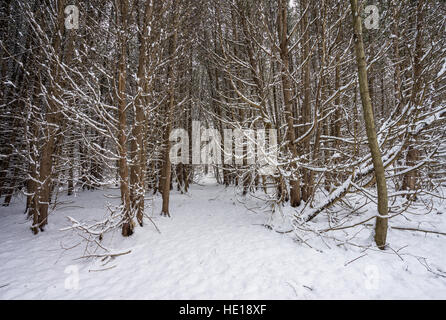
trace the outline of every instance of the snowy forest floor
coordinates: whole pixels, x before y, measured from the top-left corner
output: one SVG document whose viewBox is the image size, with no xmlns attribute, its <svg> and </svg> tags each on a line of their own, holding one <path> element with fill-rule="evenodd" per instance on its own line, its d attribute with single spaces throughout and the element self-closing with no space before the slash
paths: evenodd
<svg viewBox="0 0 446 320">
<path fill-rule="evenodd" d="M 157 232 L 148 219 L 142 229 L 138 226 L 131 238 L 122 238 L 118 229 L 106 244 L 119 252 L 131 249 L 131 253 L 117 257 L 105 266 L 101 266 L 100 260 L 75 259 L 83 255 L 83 245 L 66 250 L 79 242 L 79 236 L 73 231 L 58 231 L 69 225 L 66 215 L 85 222 L 100 219 L 106 214 L 105 201 L 119 201 L 105 198 L 104 194 L 119 194 L 118 190 L 108 190 L 79 192 L 75 198 L 63 197 L 60 202 L 74 199 L 74 203 L 60 205 L 50 216 L 46 231 L 35 236 L 31 232 L 24 214 L 24 199 L 16 197 L 11 207 L 0 207 L 0 299 L 7 299 L 322 299 L 446 299 L 446 236 L 407 231 L 389 230 L 388 240 L 397 254 L 390 249 L 383 252 L 351 246 L 330 245 L 330 250 L 320 242 L 321 252 L 296 242 L 292 233 L 282 234 L 267 229 L 261 225 L 270 222 L 270 214 L 248 210 L 249 206 L 238 201 L 233 189 L 217 185 L 212 179 L 208 178 L 193 186 L 187 195 L 172 191 L 170 210 L 172 218 L 159 217 L 161 202 L 160 196 L 155 197 L 147 211 L 162 233 Z M 446 230 L 444 206 L 429 215 L 419 217 L 442 231 Z M 359 242 L 371 244 L 369 228 L 359 236 Z M 69 284 L 78 271 L 78 287 Z"/>
</svg>

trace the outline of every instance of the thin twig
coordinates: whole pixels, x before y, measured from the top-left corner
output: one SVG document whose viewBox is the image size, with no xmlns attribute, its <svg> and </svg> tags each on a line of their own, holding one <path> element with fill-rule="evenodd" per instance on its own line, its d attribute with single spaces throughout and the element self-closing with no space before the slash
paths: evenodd
<svg viewBox="0 0 446 320">
<path fill-rule="evenodd" d="M 116 265 L 114 265 L 112 266 L 107 268 L 101 269 L 92 269 L 88 271 L 90 272 L 95 272 L 104 271 L 112 269 L 116 267 Z"/>
<path fill-rule="evenodd" d="M 74 259 L 76 260 L 86 258 L 84 259 L 91 258 L 110 258 L 120 256 L 131 253 L 131 250 L 127 250 L 129 251 L 118 253 L 112 253 L 94 254 L 87 255 Z"/>
<path fill-rule="evenodd" d="M 412 228 L 399 227 L 391 226 L 392 229 L 400 230 L 411 231 L 416 231 L 428 233 L 437 234 L 441 235 L 446 236 L 446 233 L 442 232 L 435 231 L 431 230 L 426 230 L 422 229 Z"/>
<path fill-rule="evenodd" d="M 343 265 L 346 266 L 351 263 L 367 255 L 367 254 L 368 253 L 364 254 L 348 262 Z"/>
</svg>

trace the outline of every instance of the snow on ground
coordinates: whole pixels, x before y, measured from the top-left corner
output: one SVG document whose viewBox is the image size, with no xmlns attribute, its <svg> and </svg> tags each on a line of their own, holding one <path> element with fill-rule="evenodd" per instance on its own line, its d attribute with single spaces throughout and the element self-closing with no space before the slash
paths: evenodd
<svg viewBox="0 0 446 320">
<path fill-rule="evenodd" d="M 0 209 L 0 299 L 395 299 L 446 299 L 446 278 L 439 275 L 446 270 L 446 236 L 393 230 L 389 231 L 389 240 L 395 250 L 401 249 L 398 256 L 389 249 L 385 253 L 348 246 L 348 249 L 331 245 L 332 250 L 321 246 L 323 253 L 294 241 L 291 234 L 280 234 L 260 226 L 268 221 L 268 216 L 263 213 L 255 213 L 238 202 L 232 188 L 224 188 L 208 178 L 197 185 L 193 185 L 188 195 L 173 191 L 171 198 L 171 218 L 159 217 L 161 199 L 157 196 L 148 211 L 161 231 L 160 235 L 147 220 L 143 228 L 137 227 L 133 237 L 122 239 L 118 230 L 114 235 L 115 250 L 132 249 L 132 253 L 118 257 L 102 267 L 98 261 L 76 260 L 82 253 L 82 247 L 78 246 L 70 250 L 63 249 L 77 243 L 78 235 L 58 230 L 68 225 L 66 215 L 82 220 L 100 219 L 105 213 L 105 194 L 118 194 L 117 190 L 79 192 L 73 204 L 60 206 L 50 217 L 50 223 L 46 231 L 36 236 L 29 231 L 30 222 L 25 220 L 23 199 L 17 198 L 11 207 Z M 435 214 L 430 221 L 446 228 L 445 215 Z M 370 230 L 365 230 L 362 241 L 370 243 Z M 423 260 L 414 256 L 424 256 L 432 273 L 422 264 Z M 75 283 L 76 273 L 79 277 L 77 289 Z"/>
</svg>

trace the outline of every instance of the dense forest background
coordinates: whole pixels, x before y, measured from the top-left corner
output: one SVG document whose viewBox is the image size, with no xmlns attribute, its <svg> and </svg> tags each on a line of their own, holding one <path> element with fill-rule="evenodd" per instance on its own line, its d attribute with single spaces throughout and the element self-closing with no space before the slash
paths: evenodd
<svg viewBox="0 0 446 320">
<path fill-rule="evenodd" d="M 244 0 L 121 0 L 113 1 L 18 0 L 0 2 L 0 194 L 3 206 L 9 206 L 13 195 L 26 195 L 26 211 L 33 234 L 45 230 L 49 212 L 56 207 L 61 194 L 68 195 L 116 183 L 120 190 L 121 205 L 110 210 L 110 218 L 99 227 L 83 230 L 100 238 L 107 229 L 120 228 L 123 237 L 132 235 L 136 222 L 143 226 L 146 195 L 162 193 L 162 215 L 176 215 L 168 208 L 171 189 L 187 192 L 199 172 L 213 173 L 219 183 L 236 189 L 240 194 L 260 198 L 274 212 L 283 207 L 294 207 L 294 228 L 306 230 L 313 219 L 324 212 L 333 229 L 340 228 L 363 204 L 347 200 L 353 195 L 368 203 L 377 203 L 375 240 L 381 249 L 386 243 L 387 220 L 422 203 L 429 209 L 431 199 L 441 197 L 445 181 L 446 57 L 446 3 L 440 0 L 401 1 L 397 0 L 376 1 Z M 182 128 L 192 135 L 192 121 L 201 121 L 203 128 L 228 129 L 276 129 L 278 146 L 277 171 L 263 175 L 260 163 L 226 163 L 223 158 L 210 165 L 172 164 L 169 155 L 172 129 Z M 372 28 L 365 27 L 374 11 L 364 12 L 366 5 L 375 5 L 378 11 Z M 346 210 L 334 210 L 337 205 Z"/>
</svg>

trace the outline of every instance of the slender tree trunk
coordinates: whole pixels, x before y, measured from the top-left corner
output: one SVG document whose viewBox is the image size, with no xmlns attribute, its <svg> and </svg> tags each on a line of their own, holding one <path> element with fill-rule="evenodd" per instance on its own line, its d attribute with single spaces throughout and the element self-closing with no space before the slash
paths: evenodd
<svg viewBox="0 0 446 320">
<path fill-rule="evenodd" d="M 170 142 L 169 138 L 172 126 L 172 115 L 175 104 L 175 84 L 176 70 L 175 66 L 176 60 L 174 56 L 177 47 L 178 25 L 179 15 L 178 4 L 175 0 L 173 3 L 174 8 L 173 34 L 171 37 L 169 47 L 170 45 L 169 51 L 171 62 L 169 66 L 168 78 L 169 84 L 168 95 L 169 93 L 169 100 L 167 110 L 167 126 L 164 137 L 165 145 L 164 164 L 162 182 L 162 199 L 163 197 L 161 215 L 170 217 L 169 206 L 169 202 L 171 182 L 171 176 L 172 172 L 171 167 L 171 163 L 169 155 L 170 149 Z"/>
<path fill-rule="evenodd" d="M 287 125 L 287 133 L 288 147 L 291 153 L 293 160 L 297 158 L 298 154 L 295 142 L 296 139 L 295 134 L 293 112 L 293 108 L 291 92 L 292 92 L 291 81 L 288 74 L 289 72 L 289 57 L 287 31 L 287 3 L 285 0 L 281 0 L 280 3 L 279 8 L 278 31 L 280 43 L 280 54 L 282 67 L 281 69 L 282 87 L 285 110 L 285 114 Z M 292 207 L 296 207 L 300 205 L 301 199 L 299 178 L 295 176 L 298 175 L 298 168 L 294 160 L 291 165 L 292 174 L 294 175 L 290 181 L 290 204 Z"/>
<path fill-rule="evenodd" d="M 385 173 L 380 150 L 378 144 L 374 122 L 373 110 L 370 97 L 367 76 L 367 70 L 364 49 L 360 13 L 357 0 L 350 0 L 352 12 L 356 57 L 358 70 L 358 76 L 365 123 L 367 136 L 376 178 L 378 197 L 378 212 L 382 217 L 377 216 L 375 230 L 375 242 L 380 249 L 384 249 L 386 244 L 387 231 L 388 225 L 388 199 Z"/>
<path fill-rule="evenodd" d="M 304 124 L 302 132 L 306 132 L 308 129 L 308 125 L 311 121 L 310 90 L 310 63 L 311 59 L 309 56 L 310 52 L 309 35 L 308 16 L 310 11 L 308 8 L 302 18 L 303 45 L 302 52 L 303 60 L 306 61 L 302 69 L 303 87 L 303 95 L 302 118 Z M 306 169 L 302 169 L 303 180 L 302 191 L 302 200 L 307 202 L 312 192 L 313 182 L 312 175 L 310 171 Z M 304 148 L 304 154 L 310 155 L 310 139 L 307 139 L 304 143 L 303 150 Z M 307 5 L 307 1 L 302 1 L 302 11 L 306 9 Z"/>
<path fill-rule="evenodd" d="M 133 224 L 130 199 L 129 180 L 129 171 L 127 161 L 126 132 L 126 79 L 127 57 L 127 30 L 128 4 L 127 0 L 120 0 L 118 4 L 121 21 L 121 29 L 122 31 L 119 36 L 120 44 L 120 55 L 118 67 L 119 68 L 118 75 L 118 147 L 119 161 L 118 159 L 120 187 L 121 194 L 123 222 L 122 229 L 122 236 L 129 236 L 133 234 L 134 222 Z"/>
<path fill-rule="evenodd" d="M 410 99 L 411 106 L 418 106 L 422 105 L 422 99 L 420 96 L 423 81 L 422 73 L 423 65 L 422 67 L 423 49 L 423 10 L 425 1 L 422 0 L 417 1 L 416 18 L 416 27 L 415 48 L 413 56 L 413 74 L 412 72 L 413 82 Z M 406 166 L 410 167 L 415 165 L 419 159 L 419 152 L 417 149 L 417 137 L 409 139 L 406 155 Z M 412 170 L 404 175 L 403 180 L 403 189 L 415 190 L 417 182 L 418 170 Z"/>
<path fill-rule="evenodd" d="M 145 125 L 146 121 L 146 117 L 143 102 L 142 95 L 145 91 L 146 85 L 145 86 L 146 77 L 145 73 L 146 67 L 148 28 L 149 21 L 152 15 L 152 4 L 150 0 L 146 1 L 142 35 L 140 40 L 140 44 L 138 68 L 138 92 L 135 101 L 135 125 L 132 133 L 133 137 L 132 144 L 131 190 L 131 197 L 132 207 L 137 211 L 136 215 L 138 223 L 142 226 L 143 224 L 144 206 L 145 184 L 144 174 L 145 172 L 146 151 L 144 138 L 147 130 Z"/>
<path fill-rule="evenodd" d="M 58 104 L 56 100 L 59 95 L 56 82 L 58 81 L 59 67 L 58 62 L 54 62 L 52 67 L 53 73 L 53 78 L 48 95 L 48 109 L 45 115 L 45 119 L 48 125 L 46 126 L 45 131 L 46 140 L 41 150 L 41 154 L 39 178 L 40 184 L 38 191 L 38 208 L 35 212 L 38 216 L 33 220 L 38 222 L 34 224 L 32 230 L 37 235 L 39 227 L 42 232 L 44 226 L 47 224 L 48 210 L 50 199 L 51 178 L 53 166 L 53 155 L 55 148 L 55 138 L 58 128 L 60 120 L 60 116 Z M 64 28 L 64 10 L 65 0 L 60 0 L 57 2 L 58 10 L 57 16 L 58 26 L 58 31 L 55 36 L 53 44 L 54 52 L 59 55 L 59 56 L 54 58 L 59 60 L 62 44 L 62 36 Z"/>
</svg>

